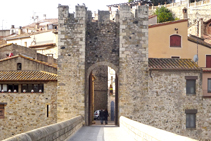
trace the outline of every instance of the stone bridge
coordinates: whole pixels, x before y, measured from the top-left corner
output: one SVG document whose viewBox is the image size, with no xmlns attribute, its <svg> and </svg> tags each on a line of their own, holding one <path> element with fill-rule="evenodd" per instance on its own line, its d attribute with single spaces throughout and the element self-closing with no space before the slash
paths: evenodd
<svg viewBox="0 0 211 141">
<path fill-rule="evenodd" d="M 54 124 L 33 130 L 25 133 L 19 134 L 10 138 L 3 140 L 4 141 L 85 141 L 83 140 L 90 141 L 134 141 L 132 140 L 141 141 L 196 141 L 196 140 L 186 137 L 182 136 L 172 133 L 143 124 L 139 122 L 134 121 L 122 116 L 120 118 L 120 126 L 113 126 L 109 125 L 103 126 L 105 125 L 93 126 L 83 126 L 84 124 L 84 120 L 82 116 L 78 116 L 69 120 Z"/>
</svg>

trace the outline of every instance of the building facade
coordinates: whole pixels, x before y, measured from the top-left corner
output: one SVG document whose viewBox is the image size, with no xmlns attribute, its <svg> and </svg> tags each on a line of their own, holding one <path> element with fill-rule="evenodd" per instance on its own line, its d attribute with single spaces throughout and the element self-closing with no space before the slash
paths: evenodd
<svg viewBox="0 0 211 141">
<path fill-rule="evenodd" d="M 52 124 L 57 122 L 57 66 L 54 61 L 54 59 L 47 56 L 41 55 L 36 52 L 36 50 L 13 44 L 7 44 L 0 47 L 0 99 L 0 140 L 37 128 L 47 125 Z"/>
</svg>

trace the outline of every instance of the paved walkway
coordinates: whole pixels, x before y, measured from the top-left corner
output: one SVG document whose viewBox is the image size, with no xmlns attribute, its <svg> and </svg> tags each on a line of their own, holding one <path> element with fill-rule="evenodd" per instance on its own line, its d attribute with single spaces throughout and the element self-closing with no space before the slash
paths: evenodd
<svg viewBox="0 0 211 141">
<path fill-rule="evenodd" d="M 126 132 L 122 129 L 121 128 L 114 125 L 100 125 L 96 124 L 98 125 L 86 126 L 82 127 L 79 131 L 75 133 L 72 137 L 67 139 L 67 141 L 133 141 L 133 139 L 131 139 L 127 132 Z"/>
</svg>

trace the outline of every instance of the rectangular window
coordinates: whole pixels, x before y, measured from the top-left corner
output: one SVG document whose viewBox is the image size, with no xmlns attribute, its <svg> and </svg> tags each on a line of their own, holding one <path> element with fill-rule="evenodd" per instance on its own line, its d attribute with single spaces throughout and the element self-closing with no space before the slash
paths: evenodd
<svg viewBox="0 0 211 141">
<path fill-rule="evenodd" d="M 181 36 L 177 35 L 171 35 L 170 38 L 170 47 L 181 47 Z"/>
<path fill-rule="evenodd" d="M 175 59 L 179 59 L 181 57 L 177 56 L 172 56 L 171 58 Z"/>
<path fill-rule="evenodd" d="M 207 86 L 208 93 L 211 93 L 211 78 L 208 78 L 207 85 L 208 83 L 208 88 Z"/>
<path fill-rule="evenodd" d="M 22 84 L 22 87 L 21 92 L 24 92 L 25 89 L 25 92 L 29 92 L 28 93 L 32 91 L 30 90 L 34 90 L 35 93 L 42 92 L 43 94 L 44 90 L 44 85 L 42 84 Z"/>
<path fill-rule="evenodd" d="M 206 55 L 206 68 L 211 68 L 211 55 Z"/>
<path fill-rule="evenodd" d="M 17 93 L 18 91 L 18 84 L 0 84 L 0 91 L 4 90 L 2 91 L 7 92 L 9 92 L 9 89 L 11 93 L 14 92 L 15 89 Z"/>
<path fill-rule="evenodd" d="M 196 128 L 196 116 L 197 110 L 195 109 L 187 109 L 186 111 L 185 109 L 186 117 L 186 128 Z"/>
<path fill-rule="evenodd" d="M 47 117 L 49 117 L 50 111 L 50 105 L 47 105 Z"/>
<path fill-rule="evenodd" d="M 7 103 L 0 103 L 0 119 L 4 118 L 5 116 L 5 107 Z"/>
<path fill-rule="evenodd" d="M 186 82 L 186 94 L 196 94 L 196 84 L 195 86 L 196 80 L 194 79 L 187 79 Z"/>
</svg>

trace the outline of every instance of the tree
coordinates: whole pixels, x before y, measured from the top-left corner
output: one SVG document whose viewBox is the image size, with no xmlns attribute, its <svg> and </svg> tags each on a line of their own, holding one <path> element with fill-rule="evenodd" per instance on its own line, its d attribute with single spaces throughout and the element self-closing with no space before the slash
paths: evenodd
<svg viewBox="0 0 211 141">
<path fill-rule="evenodd" d="M 158 23 L 160 23 L 168 21 L 174 21 L 173 15 L 172 14 L 170 10 L 163 6 L 161 7 L 156 9 L 155 13 L 153 14 L 157 15 Z"/>
<path fill-rule="evenodd" d="M 134 0 L 128 0 L 128 2 L 134 2 Z"/>
</svg>

